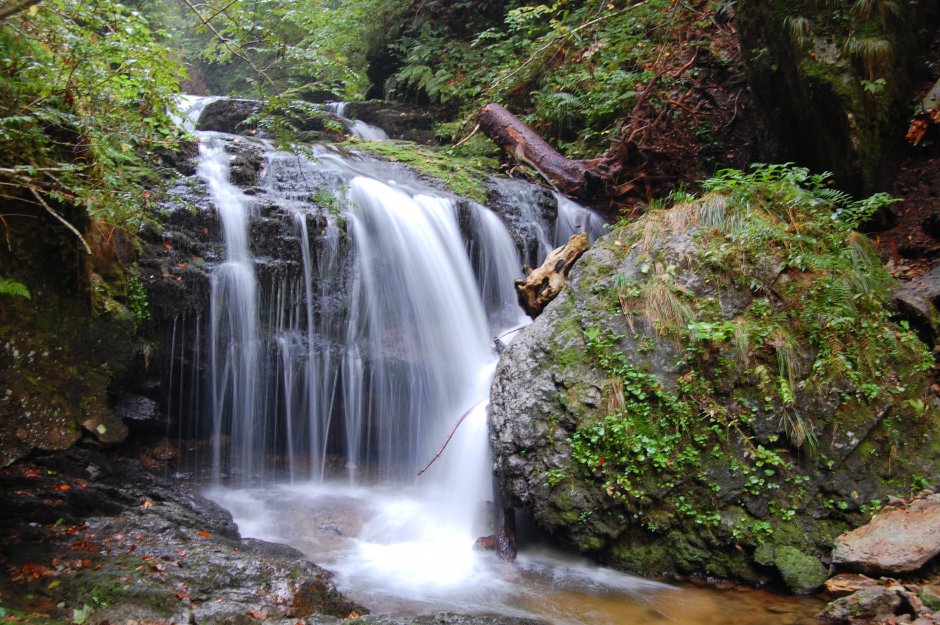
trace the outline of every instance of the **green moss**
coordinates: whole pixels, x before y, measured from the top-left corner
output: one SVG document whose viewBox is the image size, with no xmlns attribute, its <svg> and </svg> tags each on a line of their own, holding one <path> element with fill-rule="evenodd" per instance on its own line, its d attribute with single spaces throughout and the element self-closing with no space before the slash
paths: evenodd
<svg viewBox="0 0 940 625">
<path fill-rule="evenodd" d="M 570 302 L 558 326 L 551 357 L 561 371 L 594 369 L 604 381 L 604 400 L 587 408 L 576 393 L 558 398 L 562 407 L 579 418 L 570 438 L 572 465 L 565 488 L 587 482 L 618 502 L 626 516 L 609 552 L 617 564 L 636 571 L 646 562 L 657 561 L 657 570 L 692 571 L 756 580 L 767 574 L 755 569 L 750 550 L 758 546 L 757 561 L 776 567 L 790 588 L 803 593 L 817 585 L 821 566 L 815 557 L 830 548 L 833 537 L 857 521 L 858 457 L 882 488 L 892 472 L 908 475 L 925 470 L 921 451 L 901 460 L 895 452 L 902 439 L 930 441 L 937 424 L 934 410 L 921 399 L 931 355 L 909 330 L 892 323 L 888 304 L 890 279 L 864 239 L 851 229 L 884 198 L 857 202 L 826 187 L 824 178 L 787 166 L 764 166 L 751 173 L 727 172 L 708 184 L 711 195 L 618 227 L 609 239 L 598 242 L 631 277 L 604 275 L 598 267 L 585 266 L 569 294 Z M 821 449 L 852 452 L 851 458 L 826 459 Z M 662 363 L 674 353 L 679 362 L 677 371 Z M 838 495 L 820 493 L 821 483 L 833 484 Z"/>
<path fill-rule="evenodd" d="M 788 588 L 796 594 L 808 594 L 820 588 L 828 577 L 828 571 L 819 560 L 803 553 L 795 547 L 789 546 L 785 546 L 776 548 L 774 556 L 774 563 L 781 575 Z"/>
<path fill-rule="evenodd" d="M 482 203 L 486 203 L 486 190 L 484 184 L 487 177 L 486 170 L 495 171 L 497 163 L 479 158 L 467 160 L 456 155 L 451 150 L 418 145 L 410 142 L 396 141 L 366 142 L 357 141 L 346 144 L 350 147 L 376 155 L 391 161 L 402 163 L 440 180 L 455 194 Z"/>
</svg>

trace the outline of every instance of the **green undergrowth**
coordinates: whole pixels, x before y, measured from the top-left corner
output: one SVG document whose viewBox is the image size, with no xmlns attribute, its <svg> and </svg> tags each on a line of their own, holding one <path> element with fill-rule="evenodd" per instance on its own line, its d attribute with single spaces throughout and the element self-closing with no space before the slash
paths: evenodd
<svg viewBox="0 0 940 625">
<path fill-rule="evenodd" d="M 853 228 L 892 198 L 880 194 L 857 202 L 827 185 L 827 178 L 790 165 L 759 165 L 749 172 L 726 170 L 704 183 L 705 195 L 615 227 L 605 246 L 630 270 L 597 282 L 578 298 L 597 298 L 577 319 L 589 361 L 607 377 L 605 406 L 583 415 L 570 440 L 573 461 L 583 476 L 600 484 L 638 524 L 656 535 L 678 526 L 708 528 L 738 544 L 755 545 L 784 536 L 800 545 L 809 538 L 796 536 L 793 523 L 808 508 L 825 517 L 878 504 L 822 494 L 810 481 L 839 467 L 830 456 L 839 432 L 867 425 L 873 475 L 883 470 L 898 477 L 897 492 L 906 494 L 904 459 L 891 464 L 890 451 L 900 445 L 899 423 L 909 432 L 933 423 L 922 374 L 934 365 L 930 352 L 905 325 L 892 323 L 889 290 L 891 280 L 867 239 Z M 653 374 L 651 356 L 665 342 L 675 347 L 674 375 Z M 767 501 L 766 513 L 744 512 L 732 522 L 727 519 L 729 509 L 741 510 L 757 499 Z M 605 315 L 623 316 L 625 334 L 597 320 Z M 557 470 L 548 478 L 556 485 L 565 479 L 565 471 Z"/>
<path fill-rule="evenodd" d="M 474 124 L 469 121 L 487 101 L 503 103 L 571 156 L 591 156 L 608 148 L 611 140 L 617 136 L 622 118 L 632 110 L 656 73 L 653 66 L 668 60 L 671 54 L 684 54 L 685 33 L 694 32 L 696 19 L 711 23 L 708 7 L 660 0 L 642 2 L 559 2 L 511 6 L 487 27 L 458 35 L 454 24 L 445 21 L 446 11 L 418 13 L 412 26 L 404 30 L 389 47 L 400 60 L 400 68 L 385 82 L 386 95 L 400 99 L 423 98 L 460 111 L 457 122 L 447 127 L 455 135 L 465 134 Z M 644 96 L 660 104 L 673 79 L 660 75 L 658 87 Z"/>
</svg>

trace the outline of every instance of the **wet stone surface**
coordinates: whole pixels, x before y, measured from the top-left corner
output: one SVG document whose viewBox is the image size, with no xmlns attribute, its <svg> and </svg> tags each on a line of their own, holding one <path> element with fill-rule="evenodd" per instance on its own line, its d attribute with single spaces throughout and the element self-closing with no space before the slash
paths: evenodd
<svg viewBox="0 0 940 625">
<path fill-rule="evenodd" d="M 0 606 L 53 621 L 97 623 L 147 622 L 200 624 L 223 623 L 361 623 L 480 624 L 509 625 L 526 622 L 513 619 L 440 615 L 409 619 L 367 616 L 368 610 L 346 599 L 332 586 L 331 574 L 305 559 L 301 553 L 291 547 L 241 537 L 228 512 L 193 492 L 188 485 L 151 474 L 136 461 L 106 456 L 94 450 L 72 449 L 66 453 L 44 456 L 10 466 L 0 472 L 0 492 L 5 512 L 0 517 Z"/>
</svg>

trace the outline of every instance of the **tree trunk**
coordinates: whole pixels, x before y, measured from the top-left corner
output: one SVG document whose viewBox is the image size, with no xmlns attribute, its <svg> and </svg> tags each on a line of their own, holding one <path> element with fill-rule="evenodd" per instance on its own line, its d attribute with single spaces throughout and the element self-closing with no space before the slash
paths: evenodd
<svg viewBox="0 0 940 625">
<path fill-rule="evenodd" d="M 572 160 L 565 157 L 506 109 L 499 104 L 491 103 L 484 106 L 478 118 L 481 130 L 502 149 L 516 159 L 534 168 L 563 194 L 576 199 L 590 200 L 607 195 L 607 184 L 612 183 L 621 170 L 620 154 L 596 159 L 582 160 Z"/>
<path fill-rule="evenodd" d="M 546 305 L 560 293 L 567 281 L 568 274 L 575 261 L 589 248 L 589 241 L 587 233 L 580 233 L 572 236 L 566 244 L 552 251 L 541 266 L 534 270 L 526 267 L 526 279 L 517 279 L 514 283 L 520 303 L 525 312 L 534 318 L 540 314 Z"/>
</svg>

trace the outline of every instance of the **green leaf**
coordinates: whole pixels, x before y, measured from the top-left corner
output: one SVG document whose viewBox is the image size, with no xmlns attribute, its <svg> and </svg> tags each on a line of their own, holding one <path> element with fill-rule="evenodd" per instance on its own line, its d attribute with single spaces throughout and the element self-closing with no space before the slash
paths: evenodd
<svg viewBox="0 0 940 625">
<path fill-rule="evenodd" d="M 0 295 L 4 295 L 12 297 L 23 297 L 27 299 L 31 299 L 31 295 L 27 287 L 23 284 L 15 280 L 0 277 Z"/>
</svg>

